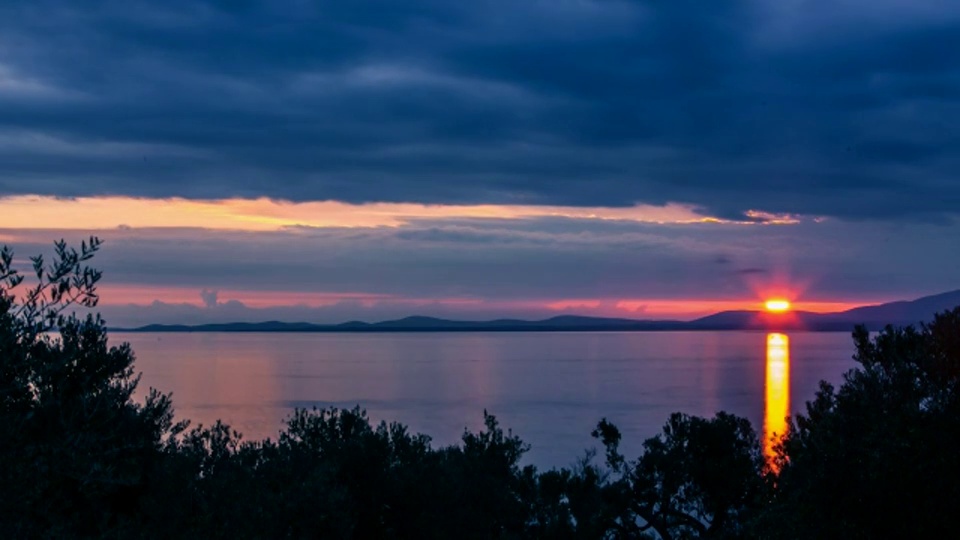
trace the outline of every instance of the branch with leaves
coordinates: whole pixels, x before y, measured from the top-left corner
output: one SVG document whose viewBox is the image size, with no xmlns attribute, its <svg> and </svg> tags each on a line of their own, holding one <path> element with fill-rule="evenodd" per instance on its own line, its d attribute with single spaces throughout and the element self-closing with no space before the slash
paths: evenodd
<svg viewBox="0 0 960 540">
<path fill-rule="evenodd" d="M 102 243 L 99 238 L 92 236 L 86 241 L 81 242 L 80 250 L 70 247 L 63 239 L 54 243 L 55 249 L 52 261 L 48 265 L 41 255 L 31 257 L 32 269 L 37 281 L 35 285 L 28 289 L 22 298 L 18 300 L 15 290 L 23 284 L 25 276 L 14 267 L 13 252 L 7 245 L 0 249 L 0 300 L 7 302 L 15 319 L 34 335 L 51 330 L 63 324 L 65 310 L 75 305 L 91 308 L 97 305 L 99 298 L 95 287 L 101 278 L 101 272 L 85 264 L 96 254 Z"/>
</svg>

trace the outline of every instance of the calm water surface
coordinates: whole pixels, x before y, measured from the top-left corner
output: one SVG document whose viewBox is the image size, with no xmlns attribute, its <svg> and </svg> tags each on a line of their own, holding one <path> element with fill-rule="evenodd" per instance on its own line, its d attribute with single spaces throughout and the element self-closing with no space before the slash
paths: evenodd
<svg viewBox="0 0 960 540">
<path fill-rule="evenodd" d="M 707 416 L 723 410 L 750 418 L 757 430 L 782 431 L 782 414 L 803 410 L 804 401 L 812 398 L 821 379 L 838 384 L 843 373 L 854 366 L 852 341 L 847 333 L 793 333 L 789 335 L 748 332 L 668 332 L 660 333 L 439 333 L 417 334 L 204 333 L 162 334 L 111 333 L 113 342 L 129 341 L 137 355 L 136 370 L 142 371 L 141 394 L 149 387 L 172 393 L 177 416 L 208 425 L 219 417 L 250 439 L 276 438 L 284 419 L 294 407 L 365 407 L 373 420 L 396 420 L 433 437 L 436 444 L 455 444 L 465 429 L 480 430 L 484 408 L 533 447 L 526 461 L 546 467 L 570 465 L 588 448 L 596 446 L 589 433 L 603 416 L 618 424 L 624 436 L 623 449 L 635 458 L 644 439 L 658 433 L 671 411 Z"/>
</svg>

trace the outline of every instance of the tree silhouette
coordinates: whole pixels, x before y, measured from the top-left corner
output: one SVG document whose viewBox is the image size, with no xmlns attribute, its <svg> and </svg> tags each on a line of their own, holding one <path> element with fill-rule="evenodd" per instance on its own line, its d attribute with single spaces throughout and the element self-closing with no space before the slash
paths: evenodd
<svg viewBox="0 0 960 540">
<path fill-rule="evenodd" d="M 750 513 L 755 511 L 763 485 L 764 463 L 757 435 L 746 419 L 720 412 L 712 420 L 676 413 L 671 415 L 661 434 L 645 441 L 643 454 L 634 462 L 627 461 L 618 451 L 620 432 L 604 419 L 593 433 L 605 446 L 608 466 L 623 476 L 612 486 L 618 486 L 628 512 L 617 520 L 624 529 L 636 533 L 653 531 L 663 539 L 702 537 L 733 537 L 741 534 L 742 524 Z"/>
<path fill-rule="evenodd" d="M 108 347 L 105 325 L 99 317 L 89 316 L 82 319 L 66 312 L 73 305 L 93 307 L 97 304 L 96 286 L 101 274 L 84 264 L 99 250 L 100 240 L 91 237 L 77 252 L 62 241 L 56 243 L 54 258 L 48 266 L 40 256 L 31 258 L 36 284 L 25 288 L 25 277 L 13 267 L 13 254 L 7 247 L 0 250 L 0 415 L 0 520 L 14 536 L 90 535 L 124 530 L 137 513 L 137 501 L 147 482 L 148 471 L 163 439 L 175 431 L 168 397 L 152 391 L 143 404 L 135 404 L 131 397 L 139 381 L 132 371 L 133 354 L 128 346 Z"/>
</svg>

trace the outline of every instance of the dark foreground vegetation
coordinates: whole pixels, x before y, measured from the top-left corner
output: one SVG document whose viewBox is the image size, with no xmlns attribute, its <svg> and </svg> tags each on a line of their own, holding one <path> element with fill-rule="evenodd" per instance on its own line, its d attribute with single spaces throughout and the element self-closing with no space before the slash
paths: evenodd
<svg viewBox="0 0 960 540">
<path fill-rule="evenodd" d="M 137 383 L 129 346 L 110 347 L 102 320 L 65 315 L 70 304 L 94 307 L 99 273 L 85 266 L 99 245 L 94 238 L 77 252 L 60 243 L 51 265 L 35 259 L 35 283 L 28 286 L 12 267 L 12 255 L 6 248 L 0 255 L 0 533 L 3 538 L 703 538 L 927 538 L 956 535 L 960 518 L 960 307 L 919 328 L 887 329 L 872 339 L 863 328 L 854 332 L 859 367 L 849 372 L 838 390 L 824 383 L 804 414 L 793 420 L 773 468 L 763 459 L 757 434 L 747 420 L 723 413 L 709 419 L 673 414 L 659 436 L 647 440 L 639 458 L 619 454 L 617 427 L 601 420 L 594 434 L 606 448 L 603 465 L 587 461 L 571 469 L 540 471 L 519 462 L 527 446 L 487 416 L 484 431 L 464 434 L 460 445 L 435 449 L 427 436 L 411 434 L 399 424 L 372 425 L 361 410 L 296 410 L 277 441 L 244 442 L 224 424 L 201 429 L 174 422 L 170 398 L 153 390 L 141 404 L 131 398 Z"/>
</svg>

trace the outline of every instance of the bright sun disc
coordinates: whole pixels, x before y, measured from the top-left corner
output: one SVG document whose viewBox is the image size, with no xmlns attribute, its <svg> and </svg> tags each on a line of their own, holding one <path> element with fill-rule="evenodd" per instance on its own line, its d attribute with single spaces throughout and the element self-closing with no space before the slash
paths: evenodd
<svg viewBox="0 0 960 540">
<path fill-rule="evenodd" d="M 784 312 L 790 310 L 790 303 L 788 300 L 780 299 L 772 299 L 765 302 L 765 307 L 767 311 L 774 312 Z"/>
</svg>

